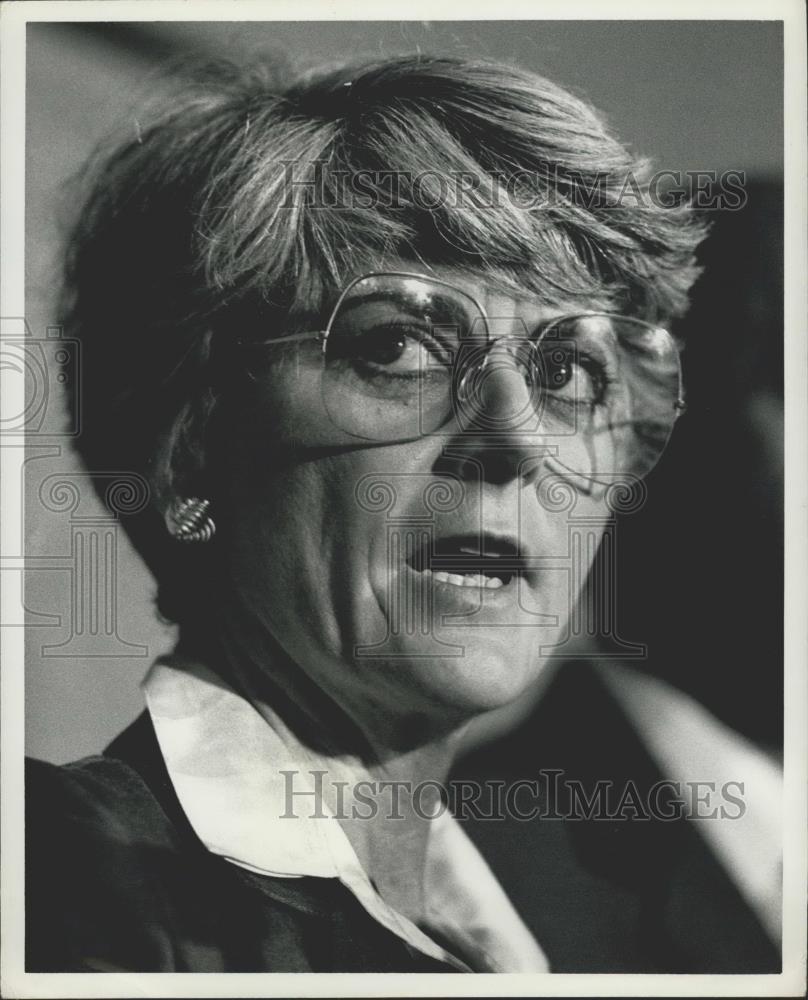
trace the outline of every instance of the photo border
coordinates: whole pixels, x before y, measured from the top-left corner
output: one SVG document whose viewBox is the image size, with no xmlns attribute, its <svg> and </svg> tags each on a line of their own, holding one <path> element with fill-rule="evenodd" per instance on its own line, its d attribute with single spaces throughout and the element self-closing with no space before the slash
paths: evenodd
<svg viewBox="0 0 808 1000">
<path fill-rule="evenodd" d="M 116 21 L 433 20 L 479 20 L 780 20 L 784 22 L 785 206 L 785 538 L 785 685 L 783 973 L 771 975 L 700 975 L 478 974 L 454 977 L 441 974 L 177 973 L 168 974 L 90 973 L 39 974 L 23 972 L 23 705 L 23 628 L 0 628 L 2 728 L 2 939 L 0 992 L 7 997 L 178 997 L 351 996 L 797 996 L 805 993 L 806 941 L 806 848 L 808 771 L 804 736 L 808 721 L 808 639 L 804 625 L 808 596 L 806 573 L 808 549 L 808 338 L 806 334 L 806 231 L 806 56 L 804 8 L 794 0 L 742 1 L 730 5 L 722 0 L 680 0 L 653 4 L 567 0 L 562 3 L 507 0 L 494 4 L 444 2 L 436 18 L 434 1 L 411 0 L 392 17 L 362 1 L 340 4 L 311 0 L 231 0 L 148 0 L 37 2 L 22 0 L 0 8 L 2 59 L 2 207 L 0 316 L 25 316 L 24 260 L 25 184 L 25 24 L 44 21 Z M 2 481 L 2 551 L 22 552 L 22 539 L 14 534 L 22 520 L 22 488 L 12 475 L 7 441 L 0 446 Z M 2 591 L 2 622 L 14 617 L 13 594 Z"/>
</svg>

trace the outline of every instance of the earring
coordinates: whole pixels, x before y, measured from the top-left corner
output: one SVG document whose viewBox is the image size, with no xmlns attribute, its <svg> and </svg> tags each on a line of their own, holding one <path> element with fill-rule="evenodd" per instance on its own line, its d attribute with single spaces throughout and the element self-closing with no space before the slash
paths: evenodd
<svg viewBox="0 0 808 1000">
<path fill-rule="evenodd" d="M 207 542 L 212 538 L 216 530 L 214 522 L 208 513 L 210 501 L 206 499 L 192 498 L 175 498 L 165 515 L 166 525 L 170 535 L 178 541 L 183 542 Z"/>
</svg>

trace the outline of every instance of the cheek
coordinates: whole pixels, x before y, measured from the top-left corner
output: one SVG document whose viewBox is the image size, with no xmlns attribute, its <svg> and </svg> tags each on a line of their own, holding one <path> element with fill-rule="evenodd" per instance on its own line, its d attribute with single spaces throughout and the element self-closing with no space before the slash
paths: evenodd
<svg viewBox="0 0 808 1000">
<path fill-rule="evenodd" d="M 294 623 L 306 622 L 308 627 L 326 633 L 330 632 L 325 595 L 331 540 L 327 528 L 329 503 L 326 481 L 307 467 L 281 469 L 271 461 L 265 471 L 253 465 L 250 475 L 241 478 L 231 491 L 229 529 L 224 540 L 228 564 L 229 585 L 243 608 L 281 640 Z"/>
<path fill-rule="evenodd" d="M 531 522 L 535 549 L 540 559 L 548 561 L 548 571 L 542 575 L 541 592 L 547 603 L 546 610 L 563 621 L 571 614 L 586 584 L 604 542 L 604 535 L 608 535 L 606 542 L 613 560 L 615 539 L 613 516 L 602 499 L 587 495 L 570 484 L 561 483 L 549 495 L 539 491 L 536 507 L 538 514 Z M 600 589 L 611 579 L 598 572 L 592 582 Z"/>
<path fill-rule="evenodd" d="M 226 538 L 230 585 L 242 607 L 291 652 L 311 655 L 314 651 L 337 655 L 363 638 L 362 632 L 378 623 L 368 620 L 381 614 L 369 577 L 372 554 L 379 547 L 378 530 L 379 515 L 365 510 L 356 498 L 356 486 L 368 473 L 366 457 L 360 451 L 322 457 L 285 459 L 277 455 L 262 465 L 249 462 L 250 475 L 242 475 L 231 491 L 232 528 Z"/>
</svg>

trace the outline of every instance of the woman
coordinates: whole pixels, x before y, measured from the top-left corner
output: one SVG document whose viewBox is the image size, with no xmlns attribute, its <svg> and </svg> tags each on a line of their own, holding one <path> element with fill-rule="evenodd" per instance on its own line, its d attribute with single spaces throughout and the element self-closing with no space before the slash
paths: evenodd
<svg viewBox="0 0 808 1000">
<path fill-rule="evenodd" d="M 569 503 L 601 535 L 615 491 L 634 487 L 657 461 L 683 405 L 678 349 L 666 325 L 685 310 L 702 228 L 687 210 L 660 206 L 649 194 L 647 166 L 633 159 L 586 104 L 547 81 L 507 66 L 416 56 L 330 69 L 285 82 L 266 66 L 209 68 L 96 164 L 69 248 L 64 321 L 85 351 L 81 455 L 91 471 L 133 470 L 149 479 L 152 501 L 127 529 L 158 579 L 160 610 L 181 628 L 177 652 L 154 665 L 144 685 L 148 711 L 101 756 L 60 768 L 33 762 L 29 773 L 28 968 L 32 970 L 251 971 L 542 971 L 549 962 L 483 859 L 441 803 L 441 790 L 472 724 L 530 701 L 561 644 L 596 544 L 582 554 L 583 575 L 558 571 L 567 552 Z"/>
</svg>

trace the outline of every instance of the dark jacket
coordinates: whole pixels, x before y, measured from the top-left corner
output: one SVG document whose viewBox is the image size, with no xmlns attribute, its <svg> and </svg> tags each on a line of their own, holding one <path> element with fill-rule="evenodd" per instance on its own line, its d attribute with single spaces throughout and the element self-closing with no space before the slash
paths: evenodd
<svg viewBox="0 0 808 1000">
<path fill-rule="evenodd" d="M 60 767 L 33 760 L 27 763 L 26 964 L 27 971 L 292 972 L 452 972 L 456 970 L 422 955 L 375 922 L 347 889 L 334 879 L 279 879 L 253 874 L 208 852 L 191 829 L 171 786 L 148 716 L 144 714 L 101 755 Z M 527 822 L 512 819 L 464 822 L 557 972 L 776 972 L 781 968 L 779 954 L 694 829 L 685 821 L 538 820 Z M 590 670 L 562 673 L 531 719 L 515 733 L 465 760 L 456 776 L 517 781 L 554 767 L 589 783 L 605 774 L 620 782 L 629 774 L 641 789 L 660 777 L 616 704 Z"/>
<path fill-rule="evenodd" d="M 427 972 L 455 970 L 418 953 L 371 918 L 348 889 L 335 879 L 276 879 L 249 872 L 208 852 L 193 832 L 174 793 L 148 715 L 144 714 L 101 755 L 60 767 L 33 760 L 27 762 L 26 971 L 261 972 Z"/>
</svg>

